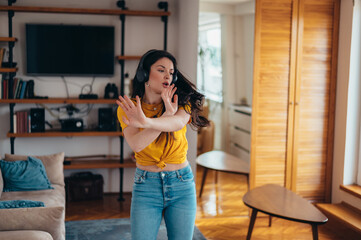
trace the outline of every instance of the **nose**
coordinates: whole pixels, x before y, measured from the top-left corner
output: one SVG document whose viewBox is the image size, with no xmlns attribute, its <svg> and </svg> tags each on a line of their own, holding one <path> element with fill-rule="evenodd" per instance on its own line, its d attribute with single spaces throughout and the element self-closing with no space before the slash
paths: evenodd
<svg viewBox="0 0 361 240">
<path fill-rule="evenodd" d="M 170 73 L 168 72 L 166 72 L 165 77 L 166 79 L 170 79 Z"/>
</svg>

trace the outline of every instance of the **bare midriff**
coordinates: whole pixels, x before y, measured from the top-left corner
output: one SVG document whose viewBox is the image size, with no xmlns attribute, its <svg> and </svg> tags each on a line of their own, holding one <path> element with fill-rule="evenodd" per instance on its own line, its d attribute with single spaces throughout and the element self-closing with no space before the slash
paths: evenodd
<svg viewBox="0 0 361 240">
<path fill-rule="evenodd" d="M 185 162 L 178 164 L 173 164 L 167 163 L 165 167 L 162 169 L 155 165 L 146 166 L 138 164 L 138 162 L 136 165 L 139 169 L 151 172 L 160 172 L 169 171 L 173 171 L 181 169 L 185 167 L 189 164 L 187 160 Z"/>
</svg>

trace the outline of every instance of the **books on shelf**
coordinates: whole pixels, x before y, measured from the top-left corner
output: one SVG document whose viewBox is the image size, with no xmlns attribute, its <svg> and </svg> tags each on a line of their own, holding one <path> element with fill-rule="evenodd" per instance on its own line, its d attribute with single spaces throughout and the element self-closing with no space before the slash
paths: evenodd
<svg viewBox="0 0 361 240">
<path fill-rule="evenodd" d="M 30 133 L 31 131 L 31 120 L 29 112 L 24 110 L 25 111 L 18 111 L 14 113 L 13 118 L 13 132 L 16 133 Z"/>
<path fill-rule="evenodd" d="M 3 60 L 4 60 L 5 52 L 5 48 L 0 48 L 0 68 L 1 68 Z"/>
<path fill-rule="evenodd" d="M 13 99 L 24 99 L 30 97 L 29 92 L 29 81 L 34 81 L 32 80 L 26 81 L 19 78 L 14 78 L 13 81 L 12 89 L 12 93 Z M 9 79 L 2 79 L 2 81 L 0 76 L 1 84 L 0 89 L 1 97 L 0 99 L 9 99 L 10 94 L 9 89 Z"/>
</svg>

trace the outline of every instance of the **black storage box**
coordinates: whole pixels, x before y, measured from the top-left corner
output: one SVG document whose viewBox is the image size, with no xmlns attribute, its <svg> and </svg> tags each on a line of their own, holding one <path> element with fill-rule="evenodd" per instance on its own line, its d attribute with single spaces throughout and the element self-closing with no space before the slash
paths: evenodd
<svg viewBox="0 0 361 240">
<path fill-rule="evenodd" d="M 77 172 L 79 173 L 74 173 L 70 176 L 65 178 L 66 190 L 66 201 L 77 201 L 86 200 L 103 199 L 103 183 L 104 183 L 102 175 L 98 174 L 94 174 L 90 172 Z"/>
</svg>

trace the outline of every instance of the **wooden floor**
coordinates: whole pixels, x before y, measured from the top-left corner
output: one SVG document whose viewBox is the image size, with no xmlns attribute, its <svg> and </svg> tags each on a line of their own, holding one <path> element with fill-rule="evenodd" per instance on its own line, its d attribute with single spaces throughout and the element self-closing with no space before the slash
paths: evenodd
<svg viewBox="0 0 361 240">
<path fill-rule="evenodd" d="M 243 203 L 242 198 L 247 190 L 246 177 L 241 175 L 226 173 L 218 173 L 218 183 L 215 184 L 214 171 L 209 171 L 203 193 L 202 198 L 198 200 L 198 204 L 196 225 L 208 240 L 221 240 L 246 239 L 249 220 L 248 213 L 248 209 Z M 129 218 L 130 212 L 130 204 L 131 194 L 124 194 L 125 201 L 121 202 L 117 200 L 118 196 L 113 194 L 106 194 L 103 200 L 72 202 L 67 203 L 66 212 L 66 221 L 75 220 L 107 219 L 112 218 Z M 312 235 L 311 226 L 301 223 L 297 223 L 277 218 L 273 218 L 272 227 L 268 227 L 268 218 L 264 217 L 258 217 L 256 221 L 252 236 L 252 240 L 297 240 L 307 240 L 312 239 Z M 346 239 L 333 230 L 327 227 L 327 223 L 319 227 L 319 240 L 341 240 Z M 203 168 L 198 167 L 196 180 L 197 192 L 199 191 Z"/>
</svg>

